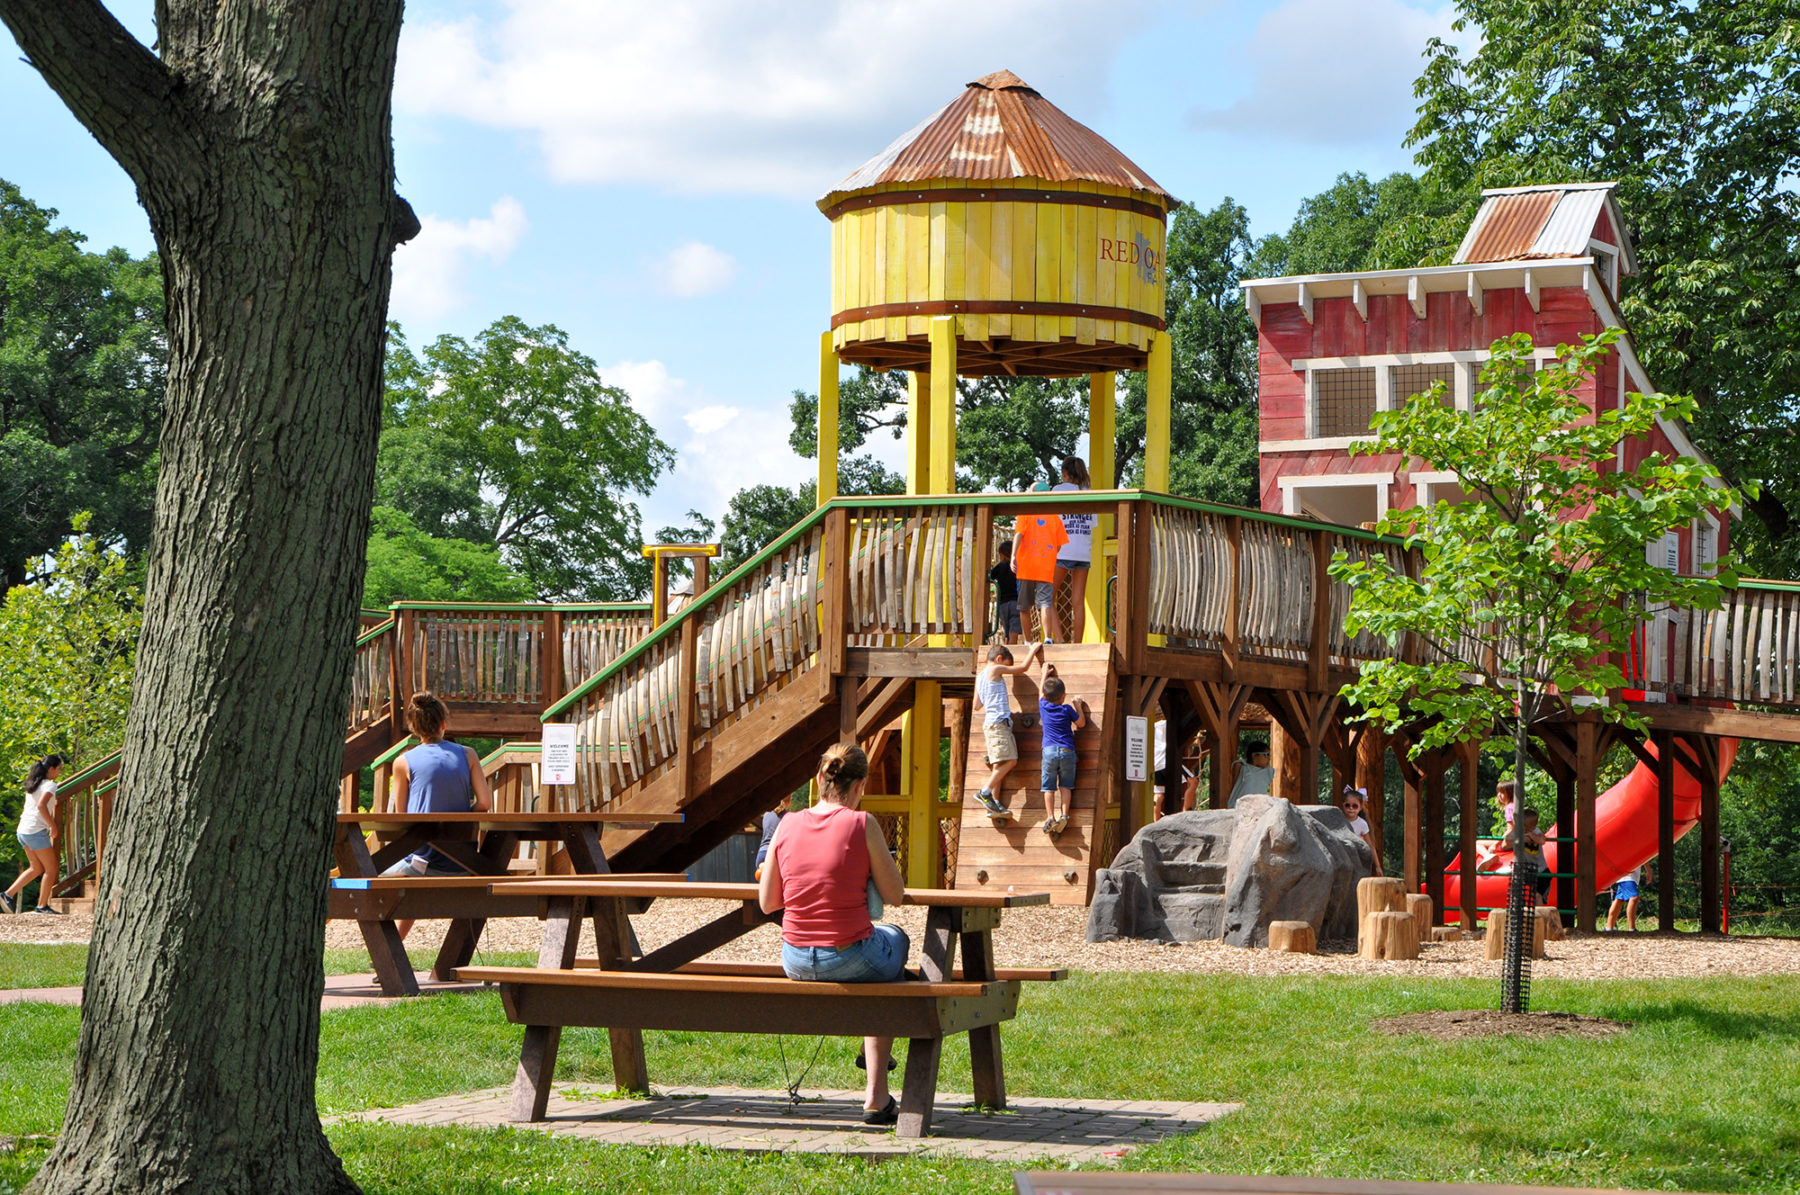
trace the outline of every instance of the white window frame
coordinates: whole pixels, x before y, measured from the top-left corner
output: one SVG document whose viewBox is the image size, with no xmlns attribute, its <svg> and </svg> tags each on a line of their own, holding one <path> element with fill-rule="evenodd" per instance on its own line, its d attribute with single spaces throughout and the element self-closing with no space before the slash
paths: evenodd
<svg viewBox="0 0 1800 1195">
<path fill-rule="evenodd" d="M 1292 368 L 1304 373 L 1304 435 L 1301 439 L 1279 440 L 1259 440 L 1259 452 L 1337 450 L 1370 439 L 1369 435 L 1324 437 L 1318 435 L 1318 413 L 1316 375 L 1317 370 L 1374 367 L 1376 384 L 1376 412 L 1385 412 L 1395 409 L 1391 368 L 1402 365 L 1451 363 L 1458 366 L 1453 379 L 1454 408 L 1465 413 L 1472 410 L 1473 393 L 1481 366 L 1492 357 L 1488 349 L 1395 354 L 1373 354 L 1345 357 L 1297 358 L 1291 362 Z M 1532 355 L 1539 363 L 1556 358 L 1554 347 L 1534 347 Z"/>
<path fill-rule="evenodd" d="M 1301 514 L 1298 490 L 1314 488 L 1349 488 L 1367 486 L 1375 489 L 1377 519 L 1384 517 L 1390 508 L 1390 488 L 1394 483 L 1396 475 L 1393 471 L 1383 472 L 1349 473 L 1330 475 L 1307 475 L 1285 476 L 1278 479 L 1284 514 L 1297 516 Z"/>
<path fill-rule="evenodd" d="M 1409 473 L 1407 480 L 1422 492 L 1416 505 L 1421 508 L 1428 508 L 1434 504 L 1436 499 L 1429 495 L 1433 487 L 1448 485 L 1461 485 L 1461 477 L 1453 471 L 1417 471 Z"/>
<path fill-rule="evenodd" d="M 1703 513 L 1692 525 L 1690 547 L 1692 571 L 1698 575 L 1709 576 L 1716 573 L 1719 561 L 1719 539 L 1722 528 L 1719 520 L 1709 513 Z M 1710 543 L 1710 552 L 1702 553 L 1701 548 L 1703 543 Z"/>
</svg>

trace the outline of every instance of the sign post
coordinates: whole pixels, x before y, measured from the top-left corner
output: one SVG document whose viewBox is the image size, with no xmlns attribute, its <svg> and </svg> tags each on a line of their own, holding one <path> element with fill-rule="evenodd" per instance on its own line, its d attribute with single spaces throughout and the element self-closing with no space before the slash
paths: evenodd
<svg viewBox="0 0 1800 1195">
<path fill-rule="evenodd" d="M 542 744 L 540 760 L 540 776 L 542 785 L 569 785 L 575 783 L 576 747 L 576 725 L 547 723 L 542 726 Z"/>
</svg>

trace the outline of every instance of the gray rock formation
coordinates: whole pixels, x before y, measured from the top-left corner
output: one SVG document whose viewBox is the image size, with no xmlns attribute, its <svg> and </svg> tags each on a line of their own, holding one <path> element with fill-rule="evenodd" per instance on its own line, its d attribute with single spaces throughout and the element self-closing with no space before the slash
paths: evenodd
<svg viewBox="0 0 1800 1195">
<path fill-rule="evenodd" d="M 1321 939 L 1355 936 L 1355 888 L 1358 880 L 1373 873 L 1373 854 L 1354 834 L 1340 811 L 1333 806 L 1299 806 L 1268 796 L 1246 796 L 1234 810 L 1205 810 L 1172 815 L 1144 827 L 1107 868 L 1098 872 L 1086 937 L 1091 942 L 1125 937 L 1177 941 L 1220 939 L 1241 946 L 1266 946 L 1272 920 L 1309 921 Z"/>
</svg>

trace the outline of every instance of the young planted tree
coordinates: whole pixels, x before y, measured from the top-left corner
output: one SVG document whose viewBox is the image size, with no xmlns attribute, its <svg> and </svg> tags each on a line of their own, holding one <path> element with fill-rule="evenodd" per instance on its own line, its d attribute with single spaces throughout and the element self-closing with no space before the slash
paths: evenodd
<svg viewBox="0 0 1800 1195">
<path fill-rule="evenodd" d="M 1330 572 L 1354 587 L 1346 630 L 1377 632 L 1397 647 L 1408 634 L 1423 648 L 1414 657 L 1373 661 L 1343 693 L 1370 718 L 1388 725 L 1423 722 L 1418 751 L 1490 736 L 1497 726 L 1509 726 L 1512 763 L 1522 785 L 1532 726 L 1625 686 L 1618 656 L 1649 613 L 1668 607 L 1715 609 L 1736 576 L 1722 563 L 1712 576 L 1685 576 L 1650 564 L 1645 547 L 1666 532 L 1736 501 L 1736 494 L 1716 486 L 1717 470 L 1692 458 L 1652 454 L 1634 469 L 1620 469 L 1619 445 L 1650 435 L 1658 418 L 1691 420 L 1691 398 L 1630 394 L 1623 408 L 1593 415 L 1578 392 L 1607 358 L 1616 330 L 1560 348 L 1558 358 L 1535 370 L 1529 336 L 1495 341 L 1470 413 L 1445 405 L 1442 384 L 1372 421 L 1378 437 L 1352 451 L 1400 454 L 1456 475 L 1469 500 L 1390 511 L 1378 527 L 1417 550 L 1417 571 L 1404 571 L 1384 556 L 1335 557 Z M 1602 718 L 1641 725 L 1642 719 L 1621 705 L 1600 703 Z"/>
<path fill-rule="evenodd" d="M 0 0 L 0 16 L 39 73 L 131 177 L 149 217 L 162 265 L 170 351 L 143 625 L 116 812 L 101 882 L 70 1101 L 60 1139 L 31 1187 L 37 1192 L 313 1192 L 354 1190 L 319 1126 L 315 1095 L 327 872 L 381 409 L 382 351 L 392 249 L 419 229 L 412 211 L 395 193 L 390 101 L 401 17 L 400 0 L 157 0 L 157 53 L 140 44 L 97 0 Z"/>
</svg>

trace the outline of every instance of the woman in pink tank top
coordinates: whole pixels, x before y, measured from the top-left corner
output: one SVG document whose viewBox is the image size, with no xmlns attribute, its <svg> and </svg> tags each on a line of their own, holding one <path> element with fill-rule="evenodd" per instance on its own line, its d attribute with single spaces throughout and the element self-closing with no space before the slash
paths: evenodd
<svg viewBox="0 0 1800 1195">
<path fill-rule="evenodd" d="M 904 881 L 875 819 L 859 809 L 868 776 L 868 758 L 858 746 L 839 744 L 825 753 L 818 774 L 819 803 L 781 818 L 759 879 L 759 902 L 766 913 L 782 912 L 783 970 L 793 980 L 831 982 L 891 982 L 901 978 L 909 948 L 908 936 L 899 927 L 870 920 L 868 889 L 871 884 L 884 902 L 895 903 L 904 897 Z M 888 1090 L 887 1078 L 892 1038 L 864 1038 L 864 1059 L 868 1074 L 864 1120 L 871 1125 L 896 1124 L 898 1109 Z"/>
</svg>

